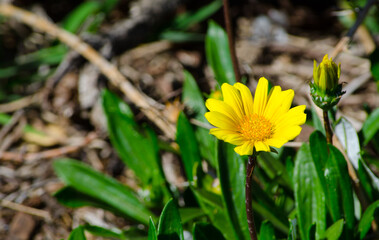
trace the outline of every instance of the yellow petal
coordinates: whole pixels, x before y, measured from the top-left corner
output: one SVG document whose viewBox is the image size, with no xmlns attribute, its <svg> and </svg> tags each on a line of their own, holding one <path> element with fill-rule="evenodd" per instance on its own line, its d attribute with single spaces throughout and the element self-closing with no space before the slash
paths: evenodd
<svg viewBox="0 0 379 240">
<path fill-rule="evenodd" d="M 304 111 L 306 107 L 305 105 L 299 105 L 301 106 L 297 106 L 291 109 L 286 113 L 278 118 L 275 122 L 274 125 L 275 125 L 275 129 L 278 130 L 282 128 L 284 128 L 295 125 L 301 125 L 305 123 L 306 119 L 306 115 L 304 112 Z"/>
<path fill-rule="evenodd" d="M 213 125 L 222 129 L 230 130 L 234 130 L 236 129 L 236 125 L 234 121 L 225 115 L 221 113 L 217 112 L 206 112 L 205 115 L 206 119 Z"/>
<path fill-rule="evenodd" d="M 232 107 L 231 107 L 223 101 L 214 99 L 208 99 L 205 104 L 207 108 L 211 111 L 213 111 L 221 113 L 227 116 L 233 120 L 234 121 L 236 122 L 240 119 L 238 119 L 236 114 Z"/>
<path fill-rule="evenodd" d="M 270 146 L 277 148 L 280 148 L 287 142 L 289 141 L 285 138 L 272 138 L 267 140 L 264 142 Z"/>
<path fill-rule="evenodd" d="M 211 134 L 217 137 L 217 138 L 226 142 L 228 142 L 234 145 L 240 145 L 244 143 L 246 141 L 241 135 L 234 131 L 227 130 L 216 128 L 212 128 L 214 129 L 210 129 L 210 134 Z"/>
<path fill-rule="evenodd" d="M 260 141 L 259 142 L 255 142 L 254 145 L 257 152 L 262 151 L 264 151 L 269 152 L 270 150 L 269 146 L 265 143 Z"/>
<path fill-rule="evenodd" d="M 255 93 L 254 99 L 253 110 L 254 114 L 262 115 L 264 112 L 267 102 L 268 81 L 266 78 L 262 77 L 259 80 Z"/>
<path fill-rule="evenodd" d="M 244 110 L 246 115 L 252 115 L 253 113 L 253 98 L 251 92 L 249 88 L 243 84 L 239 83 L 235 83 L 237 84 L 234 84 L 234 87 L 238 89 L 240 92 L 242 99 Z"/>
<path fill-rule="evenodd" d="M 224 101 L 225 102 L 230 106 L 232 107 L 234 111 L 237 115 L 240 120 L 245 114 L 244 113 L 243 105 L 241 97 L 241 95 L 237 89 L 230 85 L 226 83 L 224 83 L 221 88 L 222 90 Z"/>
<path fill-rule="evenodd" d="M 278 109 L 281 105 L 283 102 L 283 95 L 280 86 L 274 86 L 270 91 L 268 98 L 268 99 L 267 105 L 264 111 L 264 115 L 266 119 L 270 119 L 277 113 Z"/>
<path fill-rule="evenodd" d="M 282 100 L 281 99 L 281 104 L 274 115 L 271 117 L 271 121 L 274 122 L 280 117 L 289 111 L 290 108 L 294 97 L 294 91 L 291 89 L 284 91 L 281 92 L 281 96 Z"/>
<path fill-rule="evenodd" d="M 234 151 L 238 154 L 242 156 L 245 155 L 252 155 L 254 147 L 252 146 L 254 145 L 249 142 L 245 142 L 244 144 L 235 148 L 234 147 Z"/>
<path fill-rule="evenodd" d="M 300 126 L 290 126 L 292 127 L 283 128 L 279 130 L 274 134 L 273 138 L 275 138 L 291 140 L 298 136 L 300 133 L 302 129 Z"/>
</svg>

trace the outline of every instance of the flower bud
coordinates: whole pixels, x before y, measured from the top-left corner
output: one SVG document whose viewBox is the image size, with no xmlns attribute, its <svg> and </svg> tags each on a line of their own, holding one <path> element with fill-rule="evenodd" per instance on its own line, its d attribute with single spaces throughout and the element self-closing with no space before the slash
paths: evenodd
<svg viewBox="0 0 379 240">
<path fill-rule="evenodd" d="M 313 77 L 314 82 L 310 84 L 311 90 L 312 99 L 316 105 L 324 110 L 328 110 L 337 104 L 344 93 L 340 90 L 342 90 L 342 84 L 338 84 L 340 76 L 341 69 L 339 63 L 338 67 L 335 62 L 332 61 L 332 58 L 328 59 L 327 53 L 324 57 L 322 62 L 317 67 L 317 63 L 318 62 L 314 61 Z"/>
</svg>

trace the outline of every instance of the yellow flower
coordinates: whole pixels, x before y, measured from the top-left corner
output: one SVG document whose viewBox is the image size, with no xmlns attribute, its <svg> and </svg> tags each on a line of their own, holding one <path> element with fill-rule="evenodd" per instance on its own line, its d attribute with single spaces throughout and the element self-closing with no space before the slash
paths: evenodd
<svg viewBox="0 0 379 240">
<path fill-rule="evenodd" d="M 301 131 L 300 125 L 304 124 L 306 120 L 305 105 L 298 106 L 290 109 L 294 94 L 294 90 L 281 91 L 280 85 L 272 88 L 268 95 L 268 80 L 262 77 L 259 81 L 255 92 L 254 101 L 250 90 L 243 84 L 237 83 L 232 86 L 226 83 L 223 84 L 221 88 L 224 100 L 208 99 L 205 106 L 211 111 L 204 115 L 210 123 L 216 127 L 210 130 L 210 134 L 214 135 L 219 139 L 237 146 L 233 149 L 240 155 L 252 155 L 255 147 L 256 152 L 263 151 L 270 152 L 270 146 L 279 148 L 285 143 L 299 135 Z"/>
</svg>

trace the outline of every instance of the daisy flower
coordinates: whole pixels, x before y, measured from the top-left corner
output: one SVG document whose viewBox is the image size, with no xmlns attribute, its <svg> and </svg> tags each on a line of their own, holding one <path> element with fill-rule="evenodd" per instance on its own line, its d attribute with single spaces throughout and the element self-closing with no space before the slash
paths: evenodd
<svg viewBox="0 0 379 240">
<path fill-rule="evenodd" d="M 210 134 L 214 135 L 219 139 L 237 146 L 233 149 L 240 155 L 252 155 L 255 149 L 256 152 L 263 151 L 269 152 L 271 147 L 279 148 L 285 143 L 299 135 L 302 129 L 300 126 L 306 122 L 305 105 L 290 108 L 295 92 L 291 89 L 282 92 L 280 85 L 273 87 L 268 95 L 268 80 L 262 77 L 259 80 L 253 101 L 252 93 L 246 86 L 241 83 L 237 83 L 232 86 L 230 84 L 224 83 L 221 88 L 223 97 L 223 100 L 209 99 L 205 103 L 210 112 L 206 112 L 205 116 L 210 123 L 216 127 L 210 130 Z"/>
</svg>

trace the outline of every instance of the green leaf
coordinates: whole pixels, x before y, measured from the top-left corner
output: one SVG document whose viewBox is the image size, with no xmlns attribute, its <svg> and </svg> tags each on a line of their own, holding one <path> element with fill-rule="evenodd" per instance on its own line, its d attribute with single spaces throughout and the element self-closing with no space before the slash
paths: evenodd
<svg viewBox="0 0 379 240">
<path fill-rule="evenodd" d="M 364 186 L 367 194 L 370 196 L 371 190 L 368 190 L 369 187 L 375 189 L 376 193 L 379 193 L 379 179 L 371 170 L 362 159 L 361 154 L 361 150 L 358 136 L 352 124 L 342 117 L 335 127 L 335 133 L 344 148 L 347 155 L 354 168 L 358 173 L 359 178 L 362 182 L 362 186 Z M 363 176 L 362 174 L 366 174 L 368 176 Z M 367 181 L 368 178 L 370 182 Z M 361 170 L 360 167 L 360 163 L 361 165 Z"/>
<path fill-rule="evenodd" d="M 341 216 L 344 216 L 346 226 L 344 235 L 344 239 L 351 239 L 353 236 L 354 220 L 355 222 L 354 211 L 354 205 L 352 187 L 350 178 L 348 172 L 346 161 L 344 157 L 340 151 L 333 146 L 329 144 L 329 150 L 330 154 L 325 169 L 325 177 L 327 185 L 328 190 L 328 194 L 332 218 L 334 222 L 335 221 L 339 220 Z"/>
<path fill-rule="evenodd" d="M 337 221 L 331 226 L 326 230 L 322 236 L 323 239 L 332 240 L 336 240 L 340 239 L 340 236 L 342 233 L 344 223 L 344 219 L 341 219 Z"/>
<path fill-rule="evenodd" d="M 99 236 L 109 238 L 113 238 L 125 240 L 126 239 L 123 233 L 120 229 L 107 229 L 102 227 L 90 225 L 84 225 L 83 228 L 87 231 L 96 236 Z"/>
<path fill-rule="evenodd" d="M 226 32 L 218 25 L 214 21 L 210 21 L 208 27 L 205 44 L 206 55 L 207 61 L 213 71 L 215 78 L 220 86 L 224 83 L 234 84 L 236 81 L 233 66 L 229 49 L 228 41 Z"/>
<path fill-rule="evenodd" d="M 377 47 L 371 54 L 369 57 L 371 64 L 371 68 L 370 68 L 372 75 L 376 82 L 377 84 L 377 88 L 379 92 L 379 50 Z"/>
<path fill-rule="evenodd" d="M 358 231 L 360 234 L 360 239 L 362 239 L 364 238 L 371 227 L 371 224 L 374 219 L 374 215 L 375 211 L 379 206 L 379 200 L 377 200 L 368 207 L 365 211 L 359 223 L 358 227 Z"/>
<path fill-rule="evenodd" d="M 68 31 L 73 33 L 76 32 L 87 18 L 92 15 L 99 11 L 101 6 L 101 3 L 96 1 L 87 1 L 82 3 L 72 11 L 70 13 L 63 22 L 63 28 Z"/>
<path fill-rule="evenodd" d="M 205 214 L 202 209 L 198 208 L 179 208 L 179 212 L 182 220 L 182 224 L 186 223 L 194 219 L 205 215 Z"/>
<path fill-rule="evenodd" d="M 80 227 L 75 228 L 70 234 L 68 238 L 68 240 L 86 240 L 86 238 L 84 234 L 84 230 L 82 226 L 78 226 Z"/>
<path fill-rule="evenodd" d="M 193 232 L 194 240 L 225 240 L 225 239 L 221 232 L 211 224 L 209 223 L 197 223 L 194 225 Z"/>
<path fill-rule="evenodd" d="M 218 160 L 218 175 L 220 182 L 222 193 L 222 198 L 224 203 L 224 207 L 227 211 L 235 232 L 238 239 L 250 239 L 248 228 L 245 204 L 245 163 L 241 157 L 234 152 L 234 147 L 230 144 L 219 141 L 218 146 L 217 158 Z"/>
<path fill-rule="evenodd" d="M 299 150 L 296 157 L 294 174 L 295 192 L 295 198 L 300 234 L 302 239 L 307 239 L 308 236 L 309 229 L 315 222 L 317 226 L 316 230 L 316 239 L 320 239 L 321 234 L 325 231 L 326 223 L 325 196 L 318 178 L 315 166 L 313 163 L 310 148 L 308 144 L 303 144 Z"/>
<path fill-rule="evenodd" d="M 367 145 L 369 142 L 379 130 L 379 123 L 378 125 L 379 119 L 379 108 L 377 108 L 371 113 L 364 123 L 362 130 L 365 139 L 364 141 L 364 145 Z"/>
<path fill-rule="evenodd" d="M 269 221 L 266 220 L 262 222 L 260 229 L 259 240 L 276 240 L 274 229 L 272 225 Z"/>
<path fill-rule="evenodd" d="M 194 179 L 193 172 L 194 174 L 194 166 L 197 166 L 201 160 L 197 142 L 194 131 L 190 123 L 182 111 L 179 115 L 177 123 L 177 133 L 176 140 L 180 148 L 181 152 L 181 156 L 188 181 L 192 182 Z"/>
<path fill-rule="evenodd" d="M 311 109 L 312 121 L 315 129 L 322 132 L 322 133 L 325 137 L 325 131 L 324 126 L 319 117 L 315 108 L 313 106 Z"/>
<path fill-rule="evenodd" d="M 138 199 L 135 195 L 134 192 L 112 178 L 106 176 L 94 170 L 87 165 L 72 159 L 60 159 L 53 162 L 53 166 L 55 171 L 58 176 L 64 183 L 80 192 L 97 199 L 107 204 L 111 207 L 118 210 L 121 213 L 142 223 L 147 224 L 150 216 L 154 216 L 154 214 L 147 209 Z"/>
<path fill-rule="evenodd" d="M 150 216 L 149 225 L 148 236 L 148 240 L 156 240 L 158 239 L 157 234 L 156 228 L 152 218 Z"/>
<path fill-rule="evenodd" d="M 175 204 L 172 199 L 165 205 L 165 206 L 163 210 L 162 211 L 159 221 L 158 228 L 158 233 L 157 235 L 159 240 L 184 240 L 183 231 L 179 212 Z"/>
<path fill-rule="evenodd" d="M 223 206 L 222 200 L 220 196 L 212 192 L 207 191 L 202 189 L 195 188 L 191 188 L 193 191 L 198 201 L 201 208 L 207 215 L 215 227 L 222 230 L 222 233 L 225 239 L 235 239 L 233 227 L 228 219 L 228 214 Z"/>
<path fill-rule="evenodd" d="M 163 172 L 158 155 L 159 150 L 156 135 L 151 131 L 146 130 L 142 133 L 140 133 L 136 122 L 134 121 L 132 112 L 128 106 L 119 98 L 108 90 L 104 90 L 102 97 L 103 107 L 107 119 L 109 136 L 113 146 L 114 146 L 123 162 L 134 171 L 135 175 L 139 178 L 145 187 L 153 185 L 155 189 L 159 191 L 161 190 L 167 194 L 166 184 Z"/>
<path fill-rule="evenodd" d="M 174 19 L 173 23 L 170 28 L 175 29 L 185 30 L 191 26 L 204 20 L 213 14 L 218 10 L 219 10 L 223 3 L 221 0 L 215 0 L 209 4 L 199 9 L 195 12 L 193 13 L 187 13 L 179 15 L 176 19 Z"/>
<path fill-rule="evenodd" d="M 60 203 L 68 207 L 75 208 L 86 206 L 90 206 L 105 209 L 116 213 L 119 211 L 116 209 L 111 207 L 106 203 L 98 199 L 85 194 L 77 190 L 73 187 L 69 186 L 65 186 L 55 193 L 54 194 L 54 195 Z"/>
<path fill-rule="evenodd" d="M 288 237 L 287 240 L 296 240 L 297 238 L 297 233 L 296 228 L 297 224 L 297 220 L 296 218 L 294 219 L 290 219 L 290 228 L 288 233 Z"/>
<path fill-rule="evenodd" d="M 205 36 L 204 35 L 199 33 L 195 33 L 179 31 L 170 30 L 166 30 L 161 33 L 160 32 L 159 38 L 163 40 L 167 40 L 173 42 L 179 43 L 186 42 L 201 42 L 203 41 Z"/>
<path fill-rule="evenodd" d="M 184 80 L 182 97 L 182 101 L 186 106 L 189 110 L 189 112 L 194 114 L 194 118 L 202 123 L 208 123 L 204 116 L 207 111 L 203 97 L 201 92 L 195 80 L 192 75 L 188 72 L 184 70 Z M 213 167 L 216 166 L 215 147 L 216 140 L 215 137 L 209 134 L 209 130 L 201 127 L 195 127 L 195 134 L 198 142 L 201 155 L 208 160 Z"/>
<path fill-rule="evenodd" d="M 273 180 L 275 179 L 278 183 L 287 188 L 292 190 L 292 182 L 288 175 L 286 167 L 280 160 L 277 154 L 276 153 L 266 152 L 261 152 L 258 156 L 258 162 L 260 166 L 264 169 L 266 174 Z"/>
</svg>

